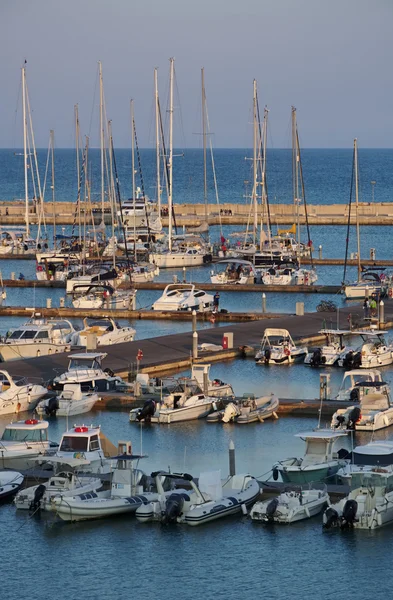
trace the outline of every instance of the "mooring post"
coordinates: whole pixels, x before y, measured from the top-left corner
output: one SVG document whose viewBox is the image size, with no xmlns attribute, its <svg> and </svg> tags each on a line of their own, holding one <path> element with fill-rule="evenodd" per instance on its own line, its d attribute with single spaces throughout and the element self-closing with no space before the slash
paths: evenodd
<svg viewBox="0 0 393 600">
<path fill-rule="evenodd" d="M 203 391 L 206 396 L 208 395 L 208 373 L 205 371 L 203 374 Z"/>
<path fill-rule="evenodd" d="M 384 307 L 384 303 L 382 299 L 379 304 L 379 325 L 385 323 Z"/>
<path fill-rule="evenodd" d="M 319 245 L 319 249 L 318 247 L 319 253 L 319 259 L 322 259 L 322 245 Z"/>
<path fill-rule="evenodd" d="M 196 325 L 197 321 L 196 316 L 197 314 L 195 308 L 192 312 L 192 331 L 195 332 L 196 330 Z"/>
<path fill-rule="evenodd" d="M 263 291 L 262 296 L 262 312 L 265 313 L 266 313 L 267 310 L 266 305 L 266 295 Z"/>
<path fill-rule="evenodd" d="M 197 359 L 198 357 L 198 334 L 195 330 L 193 333 L 193 337 L 192 342 L 193 342 L 192 347 L 192 355 L 193 359 Z"/>
<path fill-rule="evenodd" d="M 235 462 L 235 447 L 234 443 L 231 439 L 229 445 L 229 475 L 233 477 L 236 473 Z"/>
</svg>

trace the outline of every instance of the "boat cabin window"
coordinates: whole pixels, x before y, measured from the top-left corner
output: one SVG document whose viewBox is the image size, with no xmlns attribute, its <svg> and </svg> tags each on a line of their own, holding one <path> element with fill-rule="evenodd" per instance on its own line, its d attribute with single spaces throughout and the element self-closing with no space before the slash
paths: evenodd
<svg viewBox="0 0 393 600">
<path fill-rule="evenodd" d="M 194 297 L 198 298 L 204 296 L 205 294 L 205 292 L 201 290 L 201 291 L 196 292 L 194 295 Z"/>
<path fill-rule="evenodd" d="M 8 428 L 4 430 L 1 440 L 3 441 L 24 442 L 34 442 L 47 441 L 47 429 L 18 429 Z"/>
<path fill-rule="evenodd" d="M 99 438 L 98 440 L 98 435 L 92 435 L 90 439 L 90 451 L 100 450 L 98 449 L 100 449 Z"/>
<path fill-rule="evenodd" d="M 386 470 L 381 467 L 381 475 L 377 472 L 372 472 L 356 473 L 352 474 L 351 481 L 351 489 L 356 489 L 362 487 L 372 488 L 379 487 L 385 488 L 385 493 L 389 492 L 393 490 L 393 476 L 386 477 Z"/>
<path fill-rule="evenodd" d="M 35 330 L 25 330 L 22 335 L 21 338 L 22 339 L 33 339 L 36 335 L 37 331 Z"/>
<path fill-rule="evenodd" d="M 70 361 L 69 369 L 101 369 L 101 366 L 97 359 L 85 358 L 72 358 Z"/>
<path fill-rule="evenodd" d="M 19 339 L 21 336 L 23 332 L 23 330 L 17 330 L 13 332 L 8 336 L 6 337 L 9 339 Z"/>
<path fill-rule="evenodd" d="M 84 452 L 88 450 L 88 437 L 74 436 L 63 436 L 62 442 L 59 450 L 65 452 Z"/>
<path fill-rule="evenodd" d="M 42 330 L 44 331 L 38 331 L 37 335 L 36 335 L 35 339 L 49 339 L 49 332 L 46 330 Z"/>
</svg>

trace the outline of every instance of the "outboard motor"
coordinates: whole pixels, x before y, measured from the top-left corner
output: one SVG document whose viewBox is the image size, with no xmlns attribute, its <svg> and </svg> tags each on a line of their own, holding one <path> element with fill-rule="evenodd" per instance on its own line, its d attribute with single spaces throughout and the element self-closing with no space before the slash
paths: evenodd
<svg viewBox="0 0 393 600">
<path fill-rule="evenodd" d="M 226 406 L 222 420 L 225 423 L 227 423 L 234 420 L 235 417 L 239 415 L 240 412 L 237 406 L 232 402 L 231 402 Z"/>
<path fill-rule="evenodd" d="M 354 354 L 352 350 L 345 355 L 345 356 L 343 360 L 343 367 L 348 370 L 350 370 L 353 368 L 353 364 Z"/>
<path fill-rule="evenodd" d="M 342 427 L 345 424 L 346 418 L 345 414 L 341 414 L 343 415 L 337 415 L 336 420 L 336 422 L 334 426 L 336 428 Z"/>
<path fill-rule="evenodd" d="M 29 508 L 30 510 L 35 511 L 39 509 L 41 504 L 41 501 L 46 491 L 46 486 L 42 484 L 38 485 L 35 491 L 33 500 L 32 501 Z"/>
<path fill-rule="evenodd" d="M 360 390 L 357 388 L 353 388 L 350 393 L 350 401 L 353 402 L 359 402 L 360 398 Z"/>
<path fill-rule="evenodd" d="M 317 348 L 313 353 L 313 354 L 310 361 L 310 365 L 313 367 L 317 367 L 321 365 L 322 363 L 322 352 L 320 348 Z"/>
<path fill-rule="evenodd" d="M 358 505 L 357 500 L 350 499 L 346 501 L 343 509 L 342 520 L 343 520 L 342 527 L 353 527 L 355 521 L 357 521 L 356 516 Z"/>
<path fill-rule="evenodd" d="M 136 416 L 136 420 L 139 421 L 144 420 L 146 424 L 151 422 L 151 418 L 154 414 L 156 409 L 156 403 L 154 400 L 150 399 L 145 402 L 142 408 L 141 408 Z"/>
<path fill-rule="evenodd" d="M 56 413 L 59 408 L 59 404 L 57 396 L 54 396 L 49 399 L 47 404 L 45 407 L 45 412 L 47 416 L 52 417 L 56 417 Z"/>
<path fill-rule="evenodd" d="M 172 493 L 169 497 L 166 502 L 165 509 L 163 516 L 163 523 L 175 523 L 180 515 L 181 515 L 184 503 L 184 498 L 182 494 L 176 493 Z"/>
<path fill-rule="evenodd" d="M 265 364 L 268 364 L 270 360 L 271 356 L 271 350 L 270 348 L 266 348 L 264 352 L 264 360 Z"/>
<path fill-rule="evenodd" d="M 361 352 L 358 352 L 353 355 L 353 367 L 351 367 L 356 369 L 361 367 Z"/>
<path fill-rule="evenodd" d="M 269 521 L 272 521 L 275 513 L 277 509 L 279 502 L 278 498 L 273 498 L 268 504 L 266 508 L 266 516 Z"/>
<path fill-rule="evenodd" d="M 114 377 L 115 375 L 115 373 L 109 368 L 105 368 L 104 370 L 104 374 L 105 373 L 110 377 Z"/>
<path fill-rule="evenodd" d="M 279 471 L 277 467 L 274 467 L 272 471 L 273 480 L 276 481 L 278 480 L 279 475 Z"/>
<path fill-rule="evenodd" d="M 334 526 L 338 526 L 339 517 L 338 513 L 334 508 L 330 507 L 328 507 L 325 512 L 323 518 L 323 527 L 324 529 L 328 529 Z"/>
<path fill-rule="evenodd" d="M 359 420 L 361 416 L 361 412 L 360 407 L 356 406 L 350 412 L 348 416 L 347 429 L 350 430 L 355 430 L 357 421 Z"/>
</svg>

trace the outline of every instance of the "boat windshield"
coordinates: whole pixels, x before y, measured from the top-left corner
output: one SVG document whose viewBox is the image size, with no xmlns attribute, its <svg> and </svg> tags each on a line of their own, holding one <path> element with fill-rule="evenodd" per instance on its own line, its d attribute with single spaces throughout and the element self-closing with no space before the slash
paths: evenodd
<svg viewBox="0 0 393 600">
<path fill-rule="evenodd" d="M 21 336 L 23 332 L 23 330 L 17 330 L 15 331 L 14 331 L 8 335 L 7 334 L 7 339 L 19 339 Z"/>
<path fill-rule="evenodd" d="M 101 366 L 98 360 L 89 358 L 72 358 L 70 361 L 69 369 L 77 369 L 81 370 L 92 369 L 101 369 Z"/>
<path fill-rule="evenodd" d="M 27 429 L 18 429 L 8 428 L 4 430 L 1 441 L 24 442 L 34 442 L 47 441 L 47 429 L 33 429 L 35 430 Z"/>
<path fill-rule="evenodd" d="M 88 450 L 88 437 L 72 436 L 64 436 L 61 442 L 61 446 L 60 446 L 59 450 L 65 452 L 84 452 Z"/>
<path fill-rule="evenodd" d="M 356 489 L 362 487 L 372 488 L 379 487 L 385 488 L 385 493 L 393 490 L 393 475 L 386 477 L 386 470 L 380 468 L 380 472 L 374 471 L 371 472 L 353 473 L 351 479 L 351 489 Z"/>
</svg>

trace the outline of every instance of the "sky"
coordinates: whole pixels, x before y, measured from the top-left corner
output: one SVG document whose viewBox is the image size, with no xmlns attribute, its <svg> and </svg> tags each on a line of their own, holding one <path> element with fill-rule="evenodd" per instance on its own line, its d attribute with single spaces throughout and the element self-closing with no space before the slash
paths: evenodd
<svg viewBox="0 0 393 600">
<path fill-rule="evenodd" d="M 301 147 L 322 148 L 351 147 L 355 136 L 361 147 L 391 148 L 393 139 L 393 37 L 393 0 L 0 0 L 0 147 L 17 148 L 23 144 L 20 86 L 21 67 L 27 59 L 27 80 L 37 147 L 47 147 L 50 128 L 55 130 L 56 147 L 73 147 L 75 143 L 74 126 L 74 105 L 78 103 L 82 135 L 89 135 L 92 147 L 99 145 L 99 124 L 98 61 L 102 61 L 107 117 L 111 118 L 115 147 L 130 147 L 130 98 L 134 99 L 136 125 L 140 147 L 154 146 L 154 100 L 153 69 L 159 68 L 159 89 L 161 105 L 166 106 L 168 94 L 169 57 L 175 57 L 176 80 L 174 144 L 178 147 L 200 147 L 202 142 L 200 71 L 204 66 L 207 102 L 213 146 L 248 148 L 252 145 L 252 100 L 253 78 L 257 80 L 260 107 L 269 107 L 269 147 L 286 148 L 291 144 L 290 114 L 292 105 L 296 107 Z"/>
</svg>

